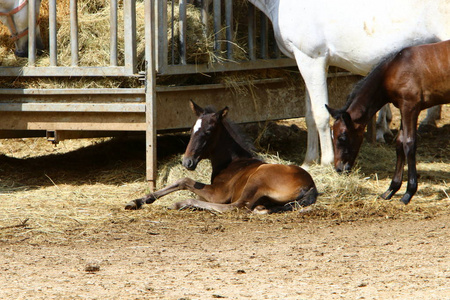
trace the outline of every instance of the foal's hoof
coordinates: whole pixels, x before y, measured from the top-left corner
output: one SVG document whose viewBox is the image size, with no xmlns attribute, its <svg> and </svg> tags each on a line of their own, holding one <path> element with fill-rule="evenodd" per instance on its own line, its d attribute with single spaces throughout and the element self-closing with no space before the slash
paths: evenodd
<svg viewBox="0 0 450 300">
<path fill-rule="evenodd" d="M 388 190 L 381 195 L 379 196 L 385 200 L 390 200 L 395 193 L 395 192 L 391 190 Z"/>
<path fill-rule="evenodd" d="M 139 200 L 141 199 L 136 199 L 131 201 L 125 205 L 125 210 L 136 210 L 141 208 L 142 206 L 142 201 Z"/>
<path fill-rule="evenodd" d="M 409 203 L 412 197 L 412 196 L 407 193 L 405 194 L 404 194 L 400 200 L 402 202 L 406 205 Z"/>
</svg>

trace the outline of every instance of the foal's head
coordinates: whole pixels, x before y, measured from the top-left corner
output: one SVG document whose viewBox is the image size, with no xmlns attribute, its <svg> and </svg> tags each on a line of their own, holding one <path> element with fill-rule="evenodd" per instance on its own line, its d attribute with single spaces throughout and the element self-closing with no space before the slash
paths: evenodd
<svg viewBox="0 0 450 300">
<path fill-rule="evenodd" d="M 223 130 L 222 121 L 226 116 L 228 112 L 228 107 L 216 112 L 208 108 L 203 109 L 191 100 L 190 103 L 191 108 L 198 118 L 191 131 L 191 137 L 185 152 L 182 165 L 189 170 L 194 170 L 201 159 L 210 158 L 212 151 L 214 151 L 218 142 L 220 134 L 219 130 Z"/>
<path fill-rule="evenodd" d="M 353 121 L 349 113 L 345 111 L 333 109 L 327 106 L 326 106 L 329 112 L 335 121 L 332 127 L 334 154 L 334 164 L 337 172 L 350 171 L 353 166 L 363 140 L 364 126 L 357 126 Z"/>
</svg>

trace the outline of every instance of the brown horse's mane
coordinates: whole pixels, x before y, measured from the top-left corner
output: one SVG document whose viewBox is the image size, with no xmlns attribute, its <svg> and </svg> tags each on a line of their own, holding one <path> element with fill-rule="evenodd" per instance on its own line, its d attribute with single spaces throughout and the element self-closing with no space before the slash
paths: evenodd
<svg viewBox="0 0 450 300">
<path fill-rule="evenodd" d="M 235 123 L 231 121 L 227 118 L 223 118 L 222 123 L 227 131 L 230 135 L 233 140 L 251 157 L 255 157 L 255 150 L 254 146 L 250 140 Z M 217 111 L 214 107 L 210 106 L 208 106 L 204 108 L 204 113 L 216 113 Z"/>
<path fill-rule="evenodd" d="M 387 56 L 369 72 L 370 73 L 356 84 L 347 98 L 347 103 L 339 110 L 344 113 L 350 106 L 354 101 L 357 96 L 363 93 L 366 95 L 372 95 L 375 93 L 380 91 L 380 86 L 382 79 L 383 81 L 385 71 L 390 62 L 397 56 L 397 52 Z"/>
</svg>

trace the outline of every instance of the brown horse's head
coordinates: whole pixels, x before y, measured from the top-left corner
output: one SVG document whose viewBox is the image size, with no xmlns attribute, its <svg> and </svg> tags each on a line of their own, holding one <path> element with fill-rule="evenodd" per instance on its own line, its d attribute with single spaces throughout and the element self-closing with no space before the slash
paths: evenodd
<svg viewBox="0 0 450 300">
<path fill-rule="evenodd" d="M 191 108 L 198 118 L 191 131 L 191 136 L 183 158 L 183 166 L 189 170 L 195 170 L 196 166 L 202 159 L 209 158 L 217 143 L 219 135 L 219 131 L 223 128 L 222 123 L 223 118 L 225 118 L 228 112 L 228 106 L 217 112 L 215 112 L 210 109 L 203 109 L 191 100 L 190 103 Z"/>
<path fill-rule="evenodd" d="M 337 172 L 346 172 L 351 170 L 353 166 L 363 140 L 364 126 L 360 126 L 354 123 L 349 113 L 345 111 L 337 110 L 331 108 L 326 105 L 327 108 L 330 114 L 335 120 L 332 129 L 334 153 L 334 164 Z"/>
</svg>

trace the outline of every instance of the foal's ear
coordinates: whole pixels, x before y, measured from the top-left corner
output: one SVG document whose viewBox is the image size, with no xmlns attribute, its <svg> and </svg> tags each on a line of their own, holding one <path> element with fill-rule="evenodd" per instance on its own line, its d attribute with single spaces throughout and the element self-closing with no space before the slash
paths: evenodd
<svg viewBox="0 0 450 300">
<path fill-rule="evenodd" d="M 219 119 L 222 119 L 226 117 L 228 113 L 229 109 L 230 108 L 226 107 L 225 108 L 218 112 L 217 113 L 218 117 L 219 115 Z"/>
<path fill-rule="evenodd" d="M 204 109 L 199 106 L 194 102 L 192 101 L 194 100 L 190 100 L 190 106 L 192 110 L 196 115 L 198 117 L 204 113 Z"/>
<path fill-rule="evenodd" d="M 340 110 L 334 109 L 330 107 L 326 104 L 325 105 L 325 106 L 332 117 L 336 120 L 340 118 L 342 114 L 342 112 Z"/>
<path fill-rule="evenodd" d="M 351 117 L 348 112 L 343 112 L 341 116 L 347 128 L 352 129 L 354 129 L 354 123 L 351 118 Z"/>
</svg>

